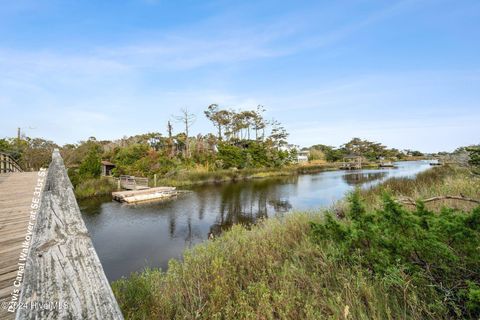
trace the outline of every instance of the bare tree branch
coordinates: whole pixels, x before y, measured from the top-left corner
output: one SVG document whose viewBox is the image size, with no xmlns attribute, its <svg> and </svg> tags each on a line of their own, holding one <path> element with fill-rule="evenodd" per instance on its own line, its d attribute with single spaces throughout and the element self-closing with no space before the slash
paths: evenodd
<svg viewBox="0 0 480 320">
<path fill-rule="evenodd" d="M 179 122 L 184 123 L 182 124 L 185 126 L 186 144 L 185 152 L 187 159 L 190 155 L 189 154 L 189 130 L 191 126 L 192 126 L 196 119 L 196 118 L 195 114 L 189 113 L 188 108 L 183 108 L 181 109 L 181 113 L 179 116 L 175 116 L 175 119 Z"/>
<path fill-rule="evenodd" d="M 478 200 L 466 197 L 462 195 L 458 196 L 455 196 L 447 195 L 445 196 L 438 196 L 421 200 L 420 201 L 424 203 L 435 202 L 435 201 L 446 200 L 450 199 L 453 200 L 457 200 L 475 203 L 480 204 L 480 200 Z M 396 200 L 400 203 L 416 206 L 416 202 L 414 199 L 407 197 L 403 197 Z"/>
</svg>

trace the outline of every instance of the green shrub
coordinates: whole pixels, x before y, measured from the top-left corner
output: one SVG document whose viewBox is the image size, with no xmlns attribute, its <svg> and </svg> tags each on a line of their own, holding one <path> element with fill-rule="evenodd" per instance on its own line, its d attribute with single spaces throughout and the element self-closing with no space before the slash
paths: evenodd
<svg viewBox="0 0 480 320">
<path fill-rule="evenodd" d="M 78 174 L 79 174 L 81 180 L 93 178 L 98 178 L 101 174 L 101 159 L 100 155 L 99 148 L 91 148 L 86 156 L 83 160 L 79 168 Z"/>
<path fill-rule="evenodd" d="M 223 168 L 230 168 L 234 167 L 239 169 L 244 168 L 278 168 L 296 161 L 296 151 L 291 152 L 279 150 L 268 145 L 264 142 L 252 141 L 243 141 L 240 146 L 234 144 L 220 143 L 218 146 L 217 160 L 223 165 Z"/>
<path fill-rule="evenodd" d="M 246 154 L 243 149 L 237 146 L 224 143 L 218 144 L 218 152 L 217 156 L 218 160 L 222 161 L 224 168 L 230 168 L 232 167 L 241 168 L 245 167 L 246 161 Z"/>
<path fill-rule="evenodd" d="M 480 314 L 480 286 L 472 282 L 467 282 L 468 286 L 467 291 L 466 289 L 467 294 L 466 299 L 467 300 L 466 305 L 468 311 L 472 314 Z"/>
<path fill-rule="evenodd" d="M 116 281 L 112 286 L 117 296 L 120 306 L 124 311 L 124 317 L 129 318 L 144 319 L 149 317 L 154 312 L 155 304 L 154 290 L 157 283 L 155 280 L 161 273 L 157 270 L 147 268 L 141 273 L 132 273 L 128 279 L 124 278 Z M 126 314 L 124 310 L 128 310 Z"/>
<path fill-rule="evenodd" d="M 146 144 L 132 144 L 119 150 L 115 157 L 115 162 L 117 165 L 124 166 L 132 165 L 134 163 L 138 160 L 146 156 L 147 156 L 148 152 L 151 148 Z"/>
<path fill-rule="evenodd" d="M 72 184 L 75 189 L 80 182 L 81 182 L 81 178 L 79 174 L 78 170 L 77 170 L 73 168 L 68 168 L 67 171 L 67 173 Z"/>
<path fill-rule="evenodd" d="M 474 172 L 476 173 L 480 173 L 480 146 L 471 146 L 466 149 L 469 153 L 469 163 L 472 167 Z"/>
<path fill-rule="evenodd" d="M 383 208 L 366 212 L 357 190 L 349 199 L 350 207 L 345 220 L 336 220 L 329 213 L 323 223 L 312 223 L 312 238 L 315 243 L 337 247 L 335 259 L 349 265 L 359 266 L 374 277 L 390 283 L 393 275 L 401 288 L 410 285 L 416 286 L 418 295 L 428 303 L 432 313 L 444 309 L 451 317 L 477 318 L 480 314 L 476 308 L 477 291 L 472 287 L 466 297 L 462 290 L 469 287 L 469 283 L 480 283 L 480 258 L 478 245 L 480 241 L 480 206 L 468 212 L 444 208 L 438 213 L 428 211 L 422 203 L 417 203 L 417 209 L 413 211 L 407 210 L 396 202 L 388 195 L 384 196 Z"/>
</svg>

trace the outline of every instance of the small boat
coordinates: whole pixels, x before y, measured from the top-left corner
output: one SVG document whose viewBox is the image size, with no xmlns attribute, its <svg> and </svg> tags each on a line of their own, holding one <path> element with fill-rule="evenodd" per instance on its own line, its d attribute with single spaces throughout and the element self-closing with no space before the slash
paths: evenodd
<svg viewBox="0 0 480 320">
<path fill-rule="evenodd" d="M 432 166 L 439 166 L 443 164 L 437 159 L 433 159 L 429 161 L 429 164 Z"/>
</svg>

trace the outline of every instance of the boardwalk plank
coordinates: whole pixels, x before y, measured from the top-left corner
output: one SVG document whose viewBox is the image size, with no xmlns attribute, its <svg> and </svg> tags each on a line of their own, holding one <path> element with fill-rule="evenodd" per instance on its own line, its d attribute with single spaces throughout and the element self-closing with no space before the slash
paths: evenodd
<svg viewBox="0 0 480 320">
<path fill-rule="evenodd" d="M 6 299 L 9 301 L 13 288 L 13 282 L 17 274 L 18 268 L 18 261 L 21 250 L 21 245 L 24 240 L 29 219 L 31 203 L 38 176 L 38 172 L 24 172 L 22 173 L 0 174 L 0 300 Z M 0 319 L 14 319 L 15 314 L 6 312 L 6 310 L 0 310 Z"/>
</svg>

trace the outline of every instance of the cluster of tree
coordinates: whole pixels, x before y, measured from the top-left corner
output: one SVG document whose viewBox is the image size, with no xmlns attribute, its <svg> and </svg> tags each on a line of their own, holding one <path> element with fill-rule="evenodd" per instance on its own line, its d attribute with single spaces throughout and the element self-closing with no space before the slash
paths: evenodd
<svg viewBox="0 0 480 320">
<path fill-rule="evenodd" d="M 124 174 L 144 176 L 171 174 L 179 170 L 195 168 L 210 171 L 218 169 L 242 168 L 278 167 L 288 164 L 295 160 L 297 153 L 281 149 L 287 142 L 288 132 L 276 121 L 267 121 L 262 114 L 266 111 L 261 106 L 249 111 L 239 111 L 220 109 L 218 105 L 211 105 L 205 110 L 205 115 L 213 124 L 217 132 L 205 134 L 191 135 L 191 128 L 197 117 L 186 109 L 181 109 L 181 114 L 173 118 L 182 130 L 178 133 L 174 133 L 172 120 L 167 122 L 165 135 L 159 132 L 155 132 L 132 136 L 113 141 L 100 141 L 92 137 L 77 144 L 67 144 L 60 149 L 67 167 L 73 168 L 71 176 L 72 180 L 75 184 L 86 179 L 95 178 L 101 174 L 101 160 L 107 160 L 115 164 L 114 175 Z M 47 160 L 51 153 L 49 149 Z"/>
<path fill-rule="evenodd" d="M 354 138 L 337 148 L 331 146 L 320 144 L 315 145 L 305 149 L 310 151 L 310 160 L 323 160 L 331 162 L 341 161 L 345 156 L 354 155 L 361 156 L 372 162 L 381 158 L 402 159 L 408 156 L 424 156 L 420 151 L 405 150 L 404 152 L 394 148 L 388 148 L 380 143 L 368 141 L 358 138 Z"/>
<path fill-rule="evenodd" d="M 265 119 L 264 114 L 265 110 L 261 105 L 252 110 L 237 111 L 230 109 L 222 109 L 214 103 L 206 108 L 204 114 L 216 128 L 214 133 L 191 135 L 191 129 L 197 117 L 186 109 L 182 109 L 179 115 L 166 123 L 166 134 L 155 132 L 132 136 L 113 141 L 100 141 L 93 137 L 75 144 L 67 144 L 61 147 L 50 141 L 37 138 L 32 139 L 24 136 L 15 138 L 0 139 L 0 151 L 8 153 L 26 170 L 36 170 L 49 164 L 53 148 L 59 148 L 67 166 L 73 169 L 72 179 L 74 183 L 87 179 L 98 177 L 101 173 L 101 160 L 107 160 L 115 164 L 114 175 L 124 174 L 150 176 L 154 174 L 165 174 L 180 170 L 202 167 L 209 171 L 217 169 L 263 167 L 276 167 L 286 165 L 295 159 L 294 152 L 282 151 L 282 147 L 286 145 L 288 134 L 278 121 Z M 175 134 L 173 126 L 176 122 L 180 131 Z"/>
<path fill-rule="evenodd" d="M 229 167 L 243 168 L 280 167 L 293 162 L 296 161 L 296 153 L 294 150 L 290 151 L 278 149 L 271 149 L 267 143 L 262 141 L 245 141 L 241 146 L 222 142 L 218 144 L 217 166 L 231 168 Z"/>
<path fill-rule="evenodd" d="M 59 147 L 58 145 L 51 141 L 39 138 L 33 138 L 23 136 L 15 138 L 8 138 L 0 139 L 0 152 L 8 153 L 25 171 L 38 170 L 39 168 L 48 166 L 51 159 L 51 155 L 54 149 Z"/>
<path fill-rule="evenodd" d="M 264 118 L 263 114 L 266 110 L 260 105 L 254 110 L 237 111 L 224 109 L 220 109 L 218 105 L 212 103 L 205 112 L 206 117 L 213 123 L 217 130 L 217 137 L 219 141 L 225 141 L 231 144 L 242 145 L 242 141 L 259 141 L 266 142 L 268 147 L 281 147 L 286 145 L 288 134 L 286 130 L 278 121 L 274 120 L 269 121 Z M 266 130 L 270 127 L 270 134 L 266 137 Z"/>
<path fill-rule="evenodd" d="M 232 110 L 222 109 L 221 110 L 217 104 L 211 104 L 204 113 L 209 120 L 213 123 L 217 130 L 217 136 L 219 140 L 226 139 L 226 140 L 239 139 L 251 139 L 251 133 L 254 132 L 256 140 L 264 138 L 267 124 L 262 115 L 265 110 L 259 105 L 256 110 L 251 110 L 236 112 Z"/>
</svg>

